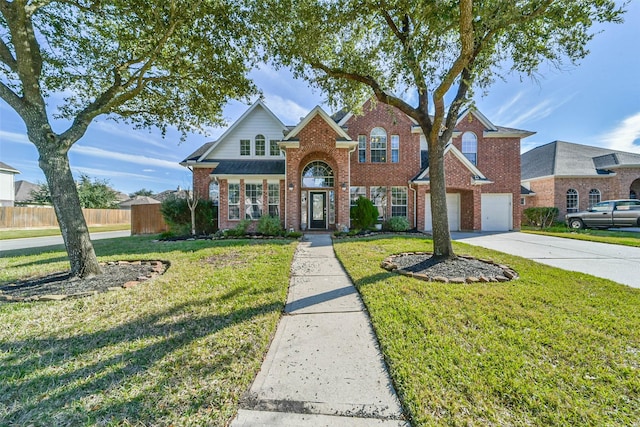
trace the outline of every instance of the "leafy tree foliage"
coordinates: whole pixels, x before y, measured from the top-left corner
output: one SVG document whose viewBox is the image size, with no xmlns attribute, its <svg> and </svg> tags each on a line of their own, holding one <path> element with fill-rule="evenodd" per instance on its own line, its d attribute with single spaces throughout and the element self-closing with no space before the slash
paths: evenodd
<svg viewBox="0 0 640 427">
<path fill-rule="evenodd" d="M 217 230 L 217 208 L 211 201 L 200 199 L 193 210 L 194 221 L 192 226 L 192 212 L 189 206 L 187 199 L 176 197 L 169 197 L 161 204 L 161 212 L 165 221 L 169 226 L 171 234 L 182 236 L 201 234 L 211 234 Z"/>
<path fill-rule="evenodd" d="M 28 137 L 38 150 L 39 164 L 45 175 L 70 261 L 72 275 L 87 276 L 98 274 L 100 270 L 80 207 L 80 201 L 69 165 L 68 150 L 82 137 L 93 120 L 102 115 L 139 127 L 158 126 L 164 133 L 171 125 L 184 134 L 222 123 L 222 106 L 231 98 L 245 98 L 256 90 L 245 76 L 254 58 L 252 40 L 246 24 L 246 10 L 233 0 L 116 0 L 94 1 L 84 0 L 14 1 L 0 0 L 0 98 L 16 111 L 26 125 Z M 52 130 L 52 118 L 67 118 L 68 127 L 59 132 Z"/>
<path fill-rule="evenodd" d="M 129 197 L 133 198 L 137 196 L 143 196 L 152 197 L 156 194 L 151 190 L 144 188 L 141 189 L 136 191 L 130 194 L 129 193 Z"/>
<path fill-rule="evenodd" d="M 96 177 L 93 181 L 87 174 L 82 174 L 76 184 L 81 207 L 93 209 L 113 209 L 118 207 L 117 192 L 110 187 L 108 180 L 101 180 Z M 31 192 L 32 202 L 40 204 L 51 204 L 51 197 L 49 188 L 47 184 L 40 184 L 39 188 Z"/>
<path fill-rule="evenodd" d="M 356 229 L 363 229 L 365 230 L 371 228 L 376 222 L 378 218 L 379 212 L 376 206 L 372 202 L 371 200 L 361 196 L 356 200 L 356 204 L 350 208 L 350 215 L 352 227 Z"/>
<path fill-rule="evenodd" d="M 361 106 L 364 99 L 373 95 L 377 101 L 396 107 L 417 122 L 426 138 L 429 151 L 430 188 L 432 205 L 434 256 L 443 258 L 454 257 L 447 220 L 444 151 L 451 138 L 459 113 L 470 104 L 474 89 L 486 90 L 494 79 L 510 71 L 532 76 L 543 62 L 547 62 L 559 67 L 566 62 L 575 64 L 588 53 L 586 46 L 594 35 L 591 29 L 595 23 L 621 22 L 623 10 L 612 0 L 469 0 L 451 1 L 413 0 L 255 0 L 255 24 L 263 36 L 267 50 L 277 64 L 291 67 L 296 76 L 306 78 L 329 93 L 329 100 L 336 106 L 346 106 L 353 110 Z"/>
</svg>

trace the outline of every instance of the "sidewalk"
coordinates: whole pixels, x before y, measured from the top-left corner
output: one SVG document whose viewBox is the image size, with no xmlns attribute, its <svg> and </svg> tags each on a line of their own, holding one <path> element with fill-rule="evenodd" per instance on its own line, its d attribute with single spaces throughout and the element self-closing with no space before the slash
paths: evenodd
<svg viewBox="0 0 640 427">
<path fill-rule="evenodd" d="M 305 235 L 305 241 L 301 242 L 294 257 L 287 304 L 260 372 L 243 401 L 240 410 L 231 427 L 260 426 L 410 426 L 403 418 L 403 413 L 382 359 L 370 322 L 358 293 L 334 255 L 330 235 Z"/>
</svg>

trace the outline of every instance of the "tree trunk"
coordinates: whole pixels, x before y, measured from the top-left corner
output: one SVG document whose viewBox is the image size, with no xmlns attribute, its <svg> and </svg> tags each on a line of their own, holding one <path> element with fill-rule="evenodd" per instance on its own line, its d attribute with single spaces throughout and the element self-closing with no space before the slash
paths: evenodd
<svg viewBox="0 0 640 427">
<path fill-rule="evenodd" d="M 71 172 L 67 152 L 57 150 L 38 147 L 39 155 L 39 164 L 44 173 L 50 190 L 50 194 L 70 262 L 71 276 L 88 277 L 102 273 L 97 260 L 83 213 L 81 207 L 77 189 Z"/>
<path fill-rule="evenodd" d="M 432 226 L 434 252 L 433 256 L 442 259 L 450 259 L 456 257 L 452 247 L 451 238 L 448 222 L 448 215 L 446 199 L 446 183 L 444 165 L 444 145 L 437 140 L 434 142 L 429 141 L 429 171 L 431 202 Z"/>
</svg>

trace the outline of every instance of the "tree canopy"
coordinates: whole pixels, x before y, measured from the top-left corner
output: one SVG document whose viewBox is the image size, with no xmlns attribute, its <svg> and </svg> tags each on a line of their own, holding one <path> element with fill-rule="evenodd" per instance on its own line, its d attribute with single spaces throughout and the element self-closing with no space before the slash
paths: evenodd
<svg viewBox="0 0 640 427">
<path fill-rule="evenodd" d="M 487 90 L 494 79 L 510 72 L 533 76 L 543 62 L 559 66 L 565 63 L 577 64 L 588 52 L 587 44 L 594 36 L 593 24 L 604 22 L 621 22 L 623 11 L 613 0 L 482 0 L 441 0 L 260 0 L 255 2 L 255 22 L 264 38 L 267 51 L 276 64 L 292 68 L 296 77 L 303 77 L 328 93 L 329 101 L 335 106 L 345 106 L 356 111 L 368 96 L 395 107 L 418 122 L 428 143 L 430 185 L 435 256 L 446 258 L 454 256 L 448 226 L 446 206 L 446 185 L 444 173 L 444 148 L 450 141 L 461 109 L 471 104 L 474 90 Z"/>
<path fill-rule="evenodd" d="M 45 175 L 70 260 L 72 275 L 89 276 L 100 272 L 80 206 L 80 202 L 69 165 L 68 151 L 85 133 L 92 120 L 101 115 L 139 127 L 157 127 L 164 132 L 171 126 L 179 130 L 184 138 L 188 132 L 202 130 L 222 123 L 222 108 L 229 99 L 242 99 L 256 92 L 246 75 L 255 57 L 253 38 L 246 25 L 247 11 L 235 0 L 168 0 L 160 2 L 151 0 L 0 0 L 0 97 L 21 116 L 26 126 L 28 137 L 38 150 L 40 166 Z M 65 128 L 60 131 L 53 130 L 52 119 L 66 119 L 56 124 Z"/>
</svg>

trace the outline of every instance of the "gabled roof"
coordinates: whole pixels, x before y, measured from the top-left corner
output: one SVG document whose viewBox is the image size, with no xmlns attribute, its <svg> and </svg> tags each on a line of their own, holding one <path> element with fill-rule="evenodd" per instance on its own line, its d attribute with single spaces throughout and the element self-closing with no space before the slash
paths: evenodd
<svg viewBox="0 0 640 427">
<path fill-rule="evenodd" d="M 471 175 L 473 178 L 473 184 L 477 185 L 491 183 L 493 182 L 485 177 L 482 173 L 461 151 L 456 148 L 453 144 L 449 143 L 444 151 L 444 155 L 450 152 L 463 163 L 464 166 L 469 170 Z M 421 183 L 425 183 L 430 181 L 429 174 L 429 166 L 428 165 L 422 169 L 418 175 L 412 179 L 412 182 Z"/>
<path fill-rule="evenodd" d="M 216 141 L 209 142 L 200 147 L 180 163 L 184 166 L 188 163 L 190 163 L 201 161 L 207 157 L 220 142 L 234 130 L 257 108 L 261 108 L 282 128 L 283 134 L 287 132 L 289 128 L 283 124 L 277 116 L 266 106 L 262 100 L 259 99 L 251 105 Z"/>
<path fill-rule="evenodd" d="M 467 115 L 471 114 L 480 120 L 480 121 L 487 130 L 492 131 L 497 131 L 498 129 L 491 121 L 478 110 L 474 107 L 469 107 L 459 114 L 458 118 L 456 122 L 457 123 L 461 122 Z"/>
<path fill-rule="evenodd" d="M 124 201 L 118 204 L 121 208 L 130 207 L 134 205 L 158 204 L 162 203 L 161 202 L 149 196 L 141 196 L 139 195 L 132 198 Z"/>
<path fill-rule="evenodd" d="M 347 141 L 351 141 L 351 139 L 344 129 L 329 116 L 320 106 L 316 106 L 310 113 L 305 116 L 299 124 L 292 130 L 287 135 L 284 139 L 284 141 L 294 140 L 297 135 L 315 116 L 319 115 L 338 135 L 337 139 Z"/>
<path fill-rule="evenodd" d="M 9 165 L 5 163 L 0 161 L 0 171 L 16 174 L 20 174 L 19 170 L 16 169 Z"/>
<path fill-rule="evenodd" d="M 31 191 L 37 191 L 40 187 L 40 185 L 32 183 L 28 181 L 23 180 L 19 180 L 14 183 L 15 198 L 15 202 L 28 202 L 32 200 Z"/>
<path fill-rule="evenodd" d="M 523 180 L 550 176 L 583 177 L 611 176 L 616 168 L 627 167 L 640 167 L 640 154 L 631 153 L 561 141 L 552 142 L 535 148 L 521 155 L 521 176 Z"/>
</svg>

